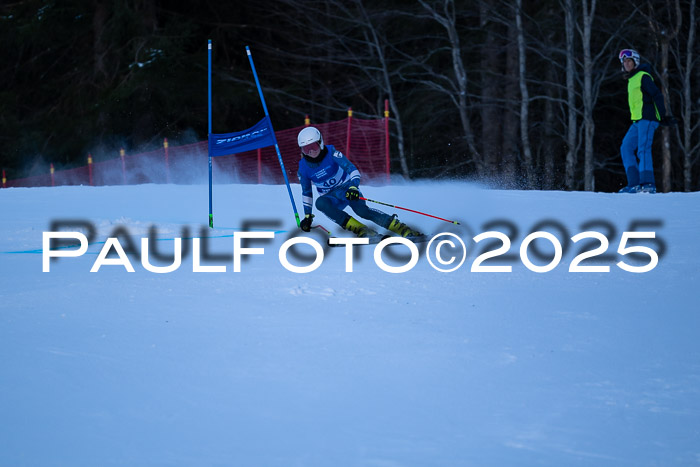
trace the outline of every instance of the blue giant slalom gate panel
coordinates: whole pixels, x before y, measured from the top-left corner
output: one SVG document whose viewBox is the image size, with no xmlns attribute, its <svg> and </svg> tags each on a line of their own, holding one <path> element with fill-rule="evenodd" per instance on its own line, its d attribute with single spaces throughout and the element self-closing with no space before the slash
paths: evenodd
<svg viewBox="0 0 700 467">
<path fill-rule="evenodd" d="M 276 142 L 269 117 L 266 116 L 252 127 L 243 131 L 224 134 L 209 134 L 209 152 L 212 157 L 222 156 L 240 153 L 269 146 L 273 146 Z"/>
</svg>

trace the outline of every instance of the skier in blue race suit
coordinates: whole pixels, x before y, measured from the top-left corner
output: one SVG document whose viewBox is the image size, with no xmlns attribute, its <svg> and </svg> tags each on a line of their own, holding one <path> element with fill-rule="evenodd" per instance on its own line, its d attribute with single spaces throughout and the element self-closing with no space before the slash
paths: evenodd
<svg viewBox="0 0 700 467">
<path fill-rule="evenodd" d="M 628 99 L 632 123 L 624 138 L 620 149 L 623 163 L 627 177 L 627 185 L 621 189 L 619 193 L 635 193 L 639 192 L 656 193 L 656 188 L 652 157 L 652 146 L 654 133 L 659 125 L 670 126 L 674 124 L 674 118 L 666 114 L 663 96 L 650 74 L 651 70 L 648 64 L 640 65 L 640 56 L 637 51 L 630 49 L 623 49 L 618 56 L 623 68 L 624 76 L 628 83 Z"/>
<path fill-rule="evenodd" d="M 305 217 L 300 224 L 301 230 L 310 232 L 313 216 L 313 198 L 312 185 L 316 187 L 319 195 L 315 207 L 344 229 L 353 232 L 359 237 L 371 237 L 378 234 L 343 210 L 348 206 L 360 217 L 371 221 L 378 225 L 404 237 L 410 237 L 423 235 L 399 221 L 396 215 L 391 216 L 381 211 L 368 207 L 359 189 L 361 175 L 355 166 L 339 151 L 331 145 L 325 145 L 320 131 L 314 127 L 306 127 L 298 135 L 298 144 L 301 149 L 302 157 L 299 163 L 298 175 L 302 189 L 302 198 Z"/>
</svg>

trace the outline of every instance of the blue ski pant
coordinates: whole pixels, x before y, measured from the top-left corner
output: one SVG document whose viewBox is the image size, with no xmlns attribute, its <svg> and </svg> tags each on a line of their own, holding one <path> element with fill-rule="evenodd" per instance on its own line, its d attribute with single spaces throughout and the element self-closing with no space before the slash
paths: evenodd
<svg viewBox="0 0 700 467">
<path fill-rule="evenodd" d="M 654 132 L 659 127 L 659 122 L 646 120 L 639 120 L 632 123 L 624 138 L 620 149 L 623 163 L 626 173 L 628 182 L 628 186 L 634 186 L 642 184 L 651 184 L 655 186 L 652 157 L 652 147 Z"/>
<path fill-rule="evenodd" d="M 315 203 L 315 207 L 326 215 L 334 222 L 342 227 L 351 216 L 343 210 L 348 206 L 361 218 L 369 220 L 382 227 L 387 229 L 393 218 L 393 217 L 381 211 L 368 207 L 365 201 L 360 199 L 352 201 L 348 201 L 345 197 L 347 187 L 343 186 L 329 192 L 319 197 Z M 359 196 L 363 197 L 361 191 Z"/>
</svg>

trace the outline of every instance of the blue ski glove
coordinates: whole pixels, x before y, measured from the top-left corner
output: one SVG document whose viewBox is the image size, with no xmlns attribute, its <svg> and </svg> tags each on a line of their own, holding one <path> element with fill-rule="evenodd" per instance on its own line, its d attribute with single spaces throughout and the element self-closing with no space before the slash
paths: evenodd
<svg viewBox="0 0 700 467">
<path fill-rule="evenodd" d="M 354 186 L 350 186 L 347 190 L 345 194 L 346 199 L 350 201 L 358 200 L 360 196 L 360 193 L 358 188 Z"/>
<path fill-rule="evenodd" d="M 300 228 L 305 232 L 310 232 L 311 228 L 312 220 L 314 216 L 313 214 L 307 214 L 304 219 L 301 220 L 300 224 Z"/>
</svg>

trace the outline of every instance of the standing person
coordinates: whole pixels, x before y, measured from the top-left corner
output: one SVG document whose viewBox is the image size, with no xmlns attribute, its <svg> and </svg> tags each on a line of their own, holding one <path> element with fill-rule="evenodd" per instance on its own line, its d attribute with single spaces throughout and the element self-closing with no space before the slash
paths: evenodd
<svg viewBox="0 0 700 467">
<path fill-rule="evenodd" d="M 344 229 L 353 232 L 359 237 L 371 237 L 379 234 L 371 229 L 344 211 L 348 206 L 360 217 L 371 221 L 403 237 L 410 237 L 423 235 L 399 221 L 396 215 L 391 216 L 381 211 L 369 208 L 364 200 L 360 199 L 362 195 L 359 189 L 361 175 L 355 166 L 339 151 L 331 145 L 325 145 L 320 131 L 314 127 L 305 127 L 298 135 L 298 145 L 301 149 L 301 157 L 298 174 L 302 189 L 302 198 L 305 217 L 300 224 L 301 229 L 306 232 L 310 231 L 313 217 L 312 211 L 313 201 L 312 185 L 316 186 L 319 196 L 315 204 L 316 208 Z"/>
<path fill-rule="evenodd" d="M 650 74 L 651 70 L 648 64 L 640 64 L 640 55 L 636 50 L 624 49 L 619 54 L 619 59 L 622 65 L 625 78 L 628 82 L 628 99 L 632 123 L 623 140 L 620 150 L 627 178 L 627 185 L 621 189 L 619 193 L 635 193 L 639 192 L 656 193 L 656 187 L 653 169 L 652 152 L 653 135 L 659 124 L 666 125 L 672 124 L 672 118 L 666 115 L 663 96 Z"/>
</svg>

